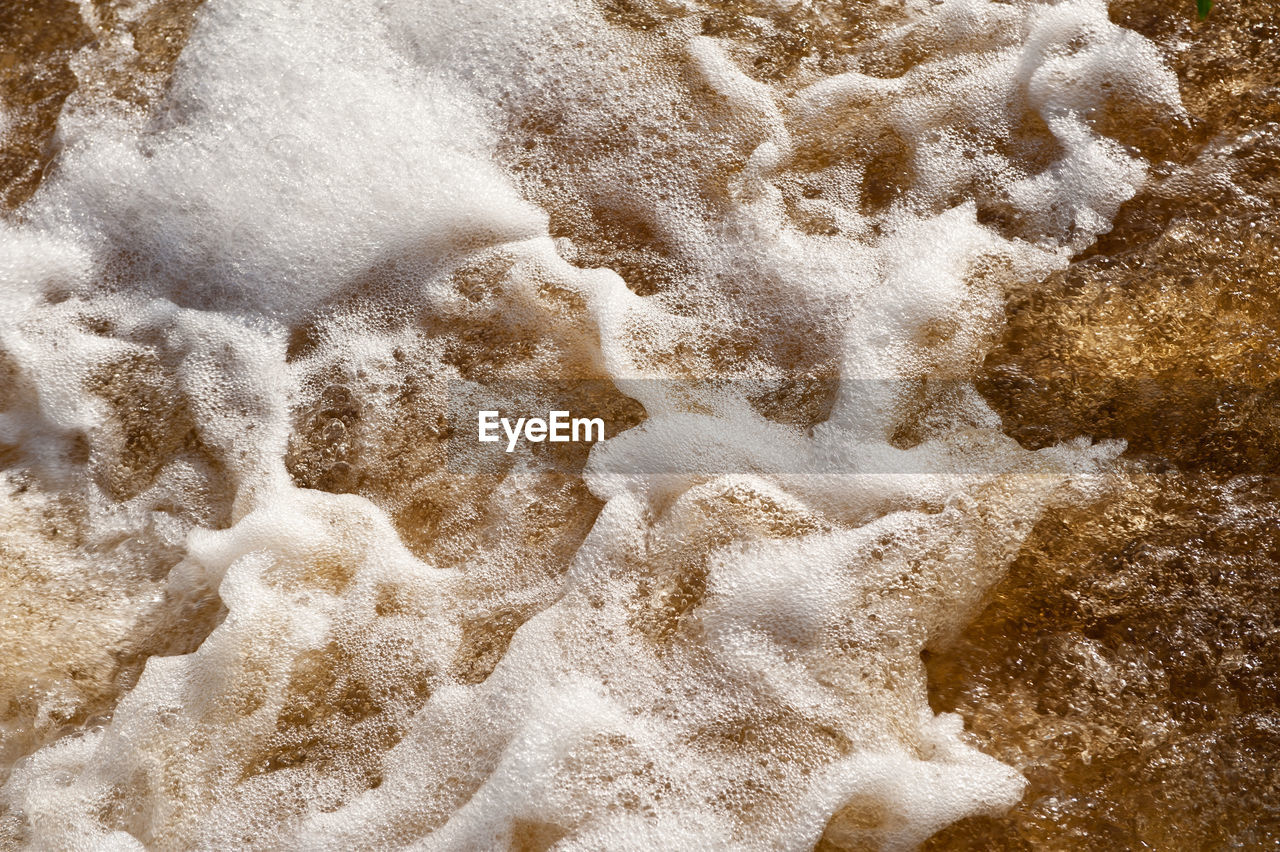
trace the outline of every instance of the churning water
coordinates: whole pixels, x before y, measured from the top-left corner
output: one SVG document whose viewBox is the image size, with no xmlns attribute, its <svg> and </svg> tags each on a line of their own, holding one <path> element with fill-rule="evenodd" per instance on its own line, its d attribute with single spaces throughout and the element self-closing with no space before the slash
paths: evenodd
<svg viewBox="0 0 1280 852">
<path fill-rule="evenodd" d="M 1274 365 L 1280 348 L 1277 37 L 1272 6 L 1222 10 L 1195 29 L 1189 11 L 1133 2 L 713 0 L 234 0 L 70 3 L 41 0 L 0 12 L 7 55 L 0 80 L 5 216 L 0 222 L 0 841 L 36 849 L 655 849 L 1262 848 L 1279 836 L 1280 669 Z M 605 441 L 496 448 L 475 441 L 478 410 L 528 417 L 559 409 L 606 423 Z"/>
</svg>

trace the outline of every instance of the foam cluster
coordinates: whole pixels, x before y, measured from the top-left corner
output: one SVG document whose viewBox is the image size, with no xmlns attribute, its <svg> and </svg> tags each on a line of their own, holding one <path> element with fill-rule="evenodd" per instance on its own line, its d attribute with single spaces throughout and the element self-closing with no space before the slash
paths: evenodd
<svg viewBox="0 0 1280 852">
<path fill-rule="evenodd" d="M 1 731 L 0 837 L 40 848 L 637 849 L 911 848 L 954 819 L 1009 808 L 1024 789 L 1019 774 L 966 743 L 958 718 L 929 710 L 921 654 L 961 628 L 1045 508 L 1088 498 L 1121 445 L 1076 442 L 1030 452 L 1008 437 L 969 379 L 999 327 L 1007 289 L 1032 285 L 1097 236 L 1146 175 L 1143 159 L 1099 131 L 1109 110 L 1179 114 L 1178 87 L 1145 40 L 1110 23 L 1100 0 L 911 4 L 841 29 L 826 4 L 321 2 L 208 2 L 162 95 L 140 113 L 87 91 L 61 116 L 57 168 L 1 234 L 0 445 L 26 572 L 6 606 L 5 638 L 28 635 L 69 598 L 79 608 L 72 637 L 28 644 L 20 665 L 40 672 L 39 695 L 11 703 Z M 470 444 L 474 402 L 527 414 L 561 408 L 608 421 L 602 444 L 486 455 Z M 811 50 L 788 29 L 804 18 L 844 34 Z M 68 506 L 69 522 L 48 533 L 44 505 Z"/>
</svg>

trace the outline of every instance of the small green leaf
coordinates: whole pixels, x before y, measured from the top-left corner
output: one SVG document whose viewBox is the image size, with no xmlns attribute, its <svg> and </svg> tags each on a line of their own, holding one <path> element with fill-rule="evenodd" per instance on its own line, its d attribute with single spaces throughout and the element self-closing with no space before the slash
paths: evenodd
<svg viewBox="0 0 1280 852">
<path fill-rule="evenodd" d="M 1213 4 L 1213 0 L 1196 0 L 1196 3 L 1199 19 L 1203 20 L 1208 16 Z"/>
</svg>

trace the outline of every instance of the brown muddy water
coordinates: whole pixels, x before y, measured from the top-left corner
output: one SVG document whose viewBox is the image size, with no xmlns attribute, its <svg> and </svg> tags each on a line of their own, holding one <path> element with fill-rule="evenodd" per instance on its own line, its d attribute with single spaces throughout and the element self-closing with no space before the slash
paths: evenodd
<svg viewBox="0 0 1280 852">
<path fill-rule="evenodd" d="M 1191 4 L 641 0 L 506 3 L 12 0 L 0 9 L 0 664 L 0 843 L 7 848 L 216 849 L 1270 849 L 1280 847 L 1280 413 L 1280 30 L 1275 3 L 1220 3 L 1202 23 Z M 606 441 L 493 447 L 476 442 L 477 410 L 524 416 L 562 409 L 604 420 Z"/>
</svg>

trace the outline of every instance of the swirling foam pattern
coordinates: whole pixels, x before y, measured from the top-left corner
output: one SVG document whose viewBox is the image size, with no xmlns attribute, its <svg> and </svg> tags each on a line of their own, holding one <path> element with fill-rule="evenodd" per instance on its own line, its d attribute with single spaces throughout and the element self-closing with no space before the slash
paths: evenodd
<svg viewBox="0 0 1280 852">
<path fill-rule="evenodd" d="M 3 835 L 15 843 L 50 849 L 710 849 L 911 848 L 960 817 L 1007 810 L 1023 793 L 1023 777 L 966 742 L 959 717 L 930 711 L 921 653 L 961 630 L 1042 512 L 1096 496 L 1120 444 L 1078 440 L 1030 451 L 1009 438 L 970 380 L 1002 325 L 1006 292 L 1035 285 L 1097 237 L 1146 178 L 1145 160 L 1101 131 L 1101 116 L 1128 109 L 1175 122 L 1182 115 L 1177 83 L 1148 41 L 1111 23 L 1100 0 L 873 4 L 846 21 L 822 3 L 644 3 L 208 0 L 171 74 L 136 104 L 110 94 L 111 73 L 91 70 L 57 122 L 57 157 L 37 192 L 0 231 L 0 445 L 6 466 L 4 614 Z M 604 443 L 478 458 L 467 398 L 534 415 L 559 406 L 609 422 Z M 785 22 L 805 19 L 821 49 L 794 51 Z"/>
</svg>

